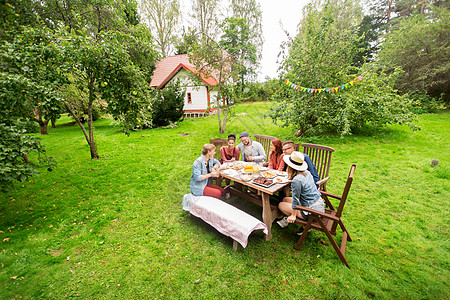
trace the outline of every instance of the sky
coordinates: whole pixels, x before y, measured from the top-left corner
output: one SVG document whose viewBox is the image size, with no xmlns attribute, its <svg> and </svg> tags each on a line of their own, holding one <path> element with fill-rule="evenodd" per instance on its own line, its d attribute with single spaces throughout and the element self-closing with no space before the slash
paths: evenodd
<svg viewBox="0 0 450 300">
<path fill-rule="evenodd" d="M 277 76 L 277 70 L 278 68 L 277 59 L 282 41 L 286 41 L 287 37 L 280 24 L 280 20 L 284 28 L 292 36 L 296 35 L 298 25 L 301 19 L 303 6 L 307 4 L 309 0 L 257 0 L 261 4 L 262 14 L 262 22 L 264 39 L 264 43 L 262 53 L 261 67 L 257 79 L 261 82 L 265 81 L 265 77 L 276 78 Z M 181 0 L 182 11 L 189 11 L 191 0 Z"/>
<path fill-rule="evenodd" d="M 282 41 L 286 41 L 287 37 L 280 24 L 280 19 L 284 29 L 292 36 L 296 35 L 298 25 L 302 15 L 302 8 L 309 2 L 306 0 L 260 0 L 262 12 L 262 21 L 264 40 L 260 73 L 257 81 L 264 82 L 266 77 L 275 78 L 277 77 L 277 68 L 280 66 L 277 63 L 277 57 L 280 50 L 280 45 Z"/>
</svg>

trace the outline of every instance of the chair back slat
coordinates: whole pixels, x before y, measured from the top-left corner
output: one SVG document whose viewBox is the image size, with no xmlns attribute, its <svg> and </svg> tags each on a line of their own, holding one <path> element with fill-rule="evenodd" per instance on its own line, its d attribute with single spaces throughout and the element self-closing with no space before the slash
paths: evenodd
<svg viewBox="0 0 450 300">
<path fill-rule="evenodd" d="M 270 145 L 272 140 L 276 138 L 277 137 L 262 135 L 256 135 L 254 136 L 257 142 L 261 143 L 265 151 L 267 159 L 266 159 L 268 162 L 268 158 L 270 153 Z"/>
<path fill-rule="evenodd" d="M 329 172 L 331 161 L 332 154 L 335 150 L 330 147 L 320 145 L 305 143 L 303 143 L 303 152 L 309 156 L 314 164 L 318 172 L 319 178 L 321 179 L 325 178 L 329 176 Z M 325 190 L 325 184 L 322 188 Z"/>
</svg>

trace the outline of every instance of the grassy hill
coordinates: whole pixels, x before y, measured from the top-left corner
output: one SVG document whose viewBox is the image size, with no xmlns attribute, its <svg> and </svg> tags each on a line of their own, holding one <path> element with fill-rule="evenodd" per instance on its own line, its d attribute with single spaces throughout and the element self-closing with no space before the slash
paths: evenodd
<svg viewBox="0 0 450 300">
<path fill-rule="evenodd" d="M 12 193 L 0 197 L 0 298 L 60 298 L 76 297 L 102 299 L 114 296 L 123 298 L 208 299 L 213 297 L 238 299 L 245 298 L 277 298 L 300 299 L 359 298 L 450 299 L 449 241 L 450 169 L 449 158 L 450 112 L 420 115 L 418 123 L 424 130 L 413 132 L 407 127 L 394 125 L 380 132 L 342 138 L 330 135 L 300 139 L 292 138 L 292 129 L 275 126 L 267 116 L 271 103 L 254 103 L 237 105 L 227 124 L 227 132 L 219 136 L 216 116 L 180 122 L 177 128 L 146 130 L 132 133 L 128 138 L 109 118 L 95 122 L 95 136 L 101 160 L 91 160 L 87 143 L 78 127 L 60 126 L 71 121 L 66 117 L 42 139 L 50 156 L 55 157 L 59 166 L 52 172 L 45 172 L 16 187 Z M 276 136 L 283 140 L 291 139 L 331 146 L 334 150 L 327 189 L 332 193 L 341 194 L 351 164 L 356 163 L 355 179 L 343 215 L 344 222 L 354 241 L 347 244 L 346 256 L 352 269 L 348 269 L 340 261 L 323 233 L 311 232 L 299 251 L 292 249 L 298 238 L 294 224 L 283 230 L 275 224 L 272 229 L 273 238 L 265 243 L 262 232 L 252 233 L 247 248 L 232 252 L 232 239 L 223 236 L 202 221 L 191 217 L 181 209 L 182 196 L 188 192 L 193 160 L 200 155 L 202 145 L 212 138 L 225 137 L 230 133 L 244 132 Z M 233 196 L 231 201 L 261 219 L 261 209 Z M 432 158 L 441 160 L 436 168 L 430 166 Z"/>
</svg>

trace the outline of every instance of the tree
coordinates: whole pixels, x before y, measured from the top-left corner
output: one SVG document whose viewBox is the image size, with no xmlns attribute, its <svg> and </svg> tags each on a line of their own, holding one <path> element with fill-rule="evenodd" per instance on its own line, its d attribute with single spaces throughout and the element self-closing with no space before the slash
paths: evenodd
<svg viewBox="0 0 450 300">
<path fill-rule="evenodd" d="M 142 44 L 131 35 L 113 31 L 101 33 L 94 37 L 68 34 L 61 42 L 64 54 L 69 63 L 74 66 L 72 73 L 72 84 L 81 89 L 86 89 L 88 93 L 88 101 L 87 105 L 88 115 L 88 133 L 85 129 L 80 120 L 69 103 L 65 102 L 65 106 L 78 123 L 89 145 L 92 158 L 99 158 L 94 139 L 93 116 L 92 112 L 93 103 L 98 97 L 107 103 L 107 110 L 112 116 L 121 122 L 126 132 L 132 128 L 136 127 L 140 109 L 139 103 L 150 96 L 147 78 L 138 65 L 134 63 L 129 51 L 130 46 L 139 43 L 141 48 L 151 47 L 149 43 Z M 151 53 L 151 48 L 144 52 Z"/>
<path fill-rule="evenodd" d="M 219 44 L 212 39 L 205 35 L 201 42 L 202 43 L 192 45 L 192 52 L 190 55 L 190 59 L 194 65 L 199 66 L 199 72 L 216 77 L 218 84 L 214 87 L 214 91 L 217 91 L 216 101 L 217 113 L 219 125 L 219 133 L 221 134 L 225 132 L 227 118 L 229 110 L 229 107 L 233 98 L 235 89 L 234 87 L 233 78 L 235 78 L 235 62 L 232 56 L 222 49 Z M 222 101 L 225 101 L 225 111 L 222 120 Z"/>
<path fill-rule="evenodd" d="M 249 81 L 253 81 L 256 77 L 256 75 L 262 55 L 262 48 L 264 42 L 262 28 L 262 12 L 260 3 L 254 0 L 231 0 L 231 18 L 241 18 L 245 19 L 248 29 L 248 39 L 246 42 L 250 47 L 254 48 L 254 54 L 251 59 L 244 60 L 244 66 L 247 71 L 246 78 Z"/>
<path fill-rule="evenodd" d="M 142 0 L 140 4 L 140 9 L 148 26 L 153 34 L 156 43 L 163 57 L 168 56 L 172 51 L 172 45 L 174 44 L 176 37 L 176 32 L 180 17 L 179 0 L 172 0 L 168 1 L 160 0 Z"/>
<path fill-rule="evenodd" d="M 238 75 L 241 93 L 244 91 L 245 83 L 248 76 L 255 75 L 255 71 L 252 67 L 257 63 L 257 51 L 255 46 L 249 42 L 250 36 L 249 26 L 244 18 L 236 18 L 230 17 L 225 19 L 224 23 L 221 26 L 224 32 L 219 43 L 233 58 L 237 69 L 236 71 Z"/>
<path fill-rule="evenodd" d="M 285 78 L 299 86 L 311 88 L 315 90 L 292 89 L 285 85 L 275 97 L 280 103 L 272 109 L 271 115 L 274 121 L 281 121 L 284 126 L 293 126 L 297 131 L 296 135 L 315 134 L 330 130 L 337 132 L 343 135 L 350 134 L 355 130 L 370 124 L 379 127 L 391 122 L 404 123 L 413 121 L 413 115 L 410 110 L 411 104 L 407 97 L 397 95 L 391 83 L 399 73 L 388 75 L 385 71 L 374 65 L 365 64 L 361 69 L 353 66 L 355 56 L 359 51 L 357 45 L 361 38 L 358 34 L 358 26 L 361 21 L 361 9 L 357 1 L 334 1 L 316 1 L 309 4 L 304 8 L 304 15 L 300 24 L 299 33 L 290 44 L 289 53 L 283 64 Z M 363 84 L 350 87 L 356 83 L 352 80 L 361 73 L 365 74 Z M 339 89 L 331 89 L 339 85 Z M 343 85 L 350 82 L 353 84 Z"/>
<path fill-rule="evenodd" d="M 219 10 L 219 1 L 215 0 L 192 0 L 192 13 L 191 15 L 194 21 L 193 28 L 197 28 L 200 34 L 202 39 L 210 38 L 215 39 L 218 30 L 219 18 L 220 11 Z"/>
<path fill-rule="evenodd" d="M 35 29 L 24 27 L 21 33 L 17 34 L 11 42 L 5 41 L 0 46 L 0 63 L 3 67 L 0 79 L 0 85 L 4 91 L 1 98 L 6 106 L 5 111 L 10 113 L 11 116 L 4 116 L 8 119 L 18 118 L 23 117 L 31 119 L 39 124 L 41 134 L 47 134 L 47 126 L 50 120 L 59 118 L 62 111 L 62 99 L 58 96 L 58 91 L 61 86 L 67 82 L 64 69 L 59 54 L 59 48 L 53 42 L 53 35 L 45 29 Z"/>
<path fill-rule="evenodd" d="M 406 72 L 399 78 L 398 87 L 401 91 L 411 93 L 424 93 L 436 98 L 439 98 L 441 94 L 444 94 L 444 101 L 450 102 L 450 13 L 448 9 L 431 6 L 429 13 L 425 14 L 420 13 L 401 20 L 386 35 L 379 58 L 384 65 L 392 67 L 399 66 Z"/>
</svg>

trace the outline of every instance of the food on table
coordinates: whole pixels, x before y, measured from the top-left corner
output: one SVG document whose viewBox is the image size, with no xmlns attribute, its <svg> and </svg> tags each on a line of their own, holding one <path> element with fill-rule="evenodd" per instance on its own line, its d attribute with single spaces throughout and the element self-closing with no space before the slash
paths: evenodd
<svg viewBox="0 0 450 300">
<path fill-rule="evenodd" d="M 262 176 L 266 178 L 272 178 L 276 176 L 276 174 L 271 171 L 265 171 L 261 173 Z"/>
<path fill-rule="evenodd" d="M 249 173 L 253 172 L 253 166 L 249 165 L 245 165 L 247 166 L 244 166 L 244 171 L 245 173 Z"/>
<path fill-rule="evenodd" d="M 280 178 L 279 178 L 274 179 L 278 182 L 282 182 L 284 180 Z"/>
<path fill-rule="evenodd" d="M 253 178 L 251 174 L 242 174 L 241 177 L 242 180 L 245 181 L 249 181 Z"/>
<path fill-rule="evenodd" d="M 255 181 L 253 182 L 265 185 L 271 185 L 273 182 L 273 180 L 265 178 L 266 177 L 259 177 L 253 180 Z"/>
<path fill-rule="evenodd" d="M 241 164 L 237 164 L 233 166 L 233 169 L 238 170 L 242 169 L 244 166 Z"/>
</svg>

